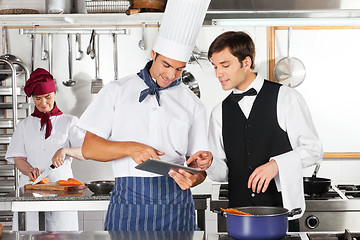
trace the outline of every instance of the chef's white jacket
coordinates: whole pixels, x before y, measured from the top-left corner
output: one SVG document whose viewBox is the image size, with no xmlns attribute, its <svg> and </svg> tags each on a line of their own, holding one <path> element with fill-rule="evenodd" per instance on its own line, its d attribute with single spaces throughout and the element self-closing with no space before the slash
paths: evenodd
<svg viewBox="0 0 360 240">
<path fill-rule="evenodd" d="M 27 161 L 32 167 L 37 168 L 42 172 L 52 164 L 52 157 L 58 149 L 65 147 L 66 148 L 77 147 L 81 147 L 85 135 L 83 130 L 77 128 L 76 125 L 78 118 L 67 114 L 63 114 L 56 116 L 51 116 L 52 128 L 51 135 L 45 140 L 46 125 L 40 130 L 40 118 L 30 116 L 19 122 L 16 129 L 13 134 L 5 157 L 8 162 L 14 163 L 14 157 L 26 157 Z M 51 230 L 58 231 L 62 230 L 66 231 L 73 230 L 78 230 L 77 213 L 72 211 L 70 216 L 61 217 L 59 214 L 68 214 L 63 212 L 50 212 L 46 214 L 46 230 Z M 66 156 L 64 163 L 61 167 L 54 169 L 48 176 L 50 182 L 73 177 L 71 166 L 72 158 Z M 35 218 L 36 214 L 29 219 L 28 216 L 33 214 L 27 213 L 27 230 L 38 230 L 38 222 Z M 20 173 L 19 187 L 29 184 L 29 177 Z M 13 229 L 17 228 L 16 214 L 15 216 Z"/>
<path fill-rule="evenodd" d="M 305 209 L 305 203 L 303 189 L 302 169 L 321 162 L 323 154 L 323 150 L 309 111 L 305 101 L 301 94 L 294 89 L 285 86 L 281 86 L 279 91 L 277 105 L 277 117 L 279 125 L 288 135 L 291 146 L 293 150 L 280 155 L 271 157 L 269 160 L 274 159 L 277 163 L 279 170 L 279 174 L 274 178 L 278 191 L 281 191 L 284 207 L 290 210 L 301 207 L 304 213 Z M 209 132 L 209 140 L 210 148 L 214 156 L 213 164 L 206 170 L 208 175 L 212 180 L 221 182 L 228 181 L 228 172 L 226 156 L 224 150 L 222 131 L 222 101 L 213 110 L 210 117 Z M 248 117 L 256 97 L 257 96 L 245 96 L 238 104 L 246 117 Z M 253 88 L 259 93 L 264 83 L 264 78 L 258 73 L 256 79 L 243 92 L 237 89 L 233 89 L 233 93 L 241 93 Z M 296 215 L 294 219 L 302 216 L 303 212 L 301 215 Z M 266 124 L 266 118 L 263 123 Z"/>
<path fill-rule="evenodd" d="M 183 84 L 160 91 L 160 107 L 154 95 L 148 95 L 140 104 L 139 100 L 140 92 L 148 87 L 141 78 L 134 74 L 115 81 L 111 82 L 102 89 L 80 118 L 78 125 L 81 128 L 105 139 L 113 141 L 132 141 L 148 145 L 165 153 L 160 159 L 164 161 L 180 164 L 185 164 L 185 156 L 189 156 L 200 150 L 208 150 L 206 114 L 204 104 Z M 159 175 L 135 169 L 137 163 L 129 156 L 113 161 L 113 171 L 115 177 L 124 177 L 128 176 L 147 177 L 157 176 Z"/>
</svg>

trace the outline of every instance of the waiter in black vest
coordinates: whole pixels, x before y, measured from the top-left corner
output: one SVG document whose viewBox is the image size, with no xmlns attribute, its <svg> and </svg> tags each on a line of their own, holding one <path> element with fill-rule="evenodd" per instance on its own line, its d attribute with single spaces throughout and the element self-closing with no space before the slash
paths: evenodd
<svg viewBox="0 0 360 240">
<path fill-rule="evenodd" d="M 302 179 L 302 169 L 318 163 L 322 160 L 323 150 L 309 111 L 301 94 L 294 89 L 266 80 L 258 73 L 254 72 L 255 48 L 254 42 L 249 35 L 243 32 L 236 32 L 232 31 L 223 33 L 212 42 L 208 52 L 208 58 L 212 63 L 223 90 L 232 90 L 231 94 L 214 108 L 210 117 L 209 132 L 210 152 L 199 152 L 192 156 L 186 163 L 196 162 L 200 169 L 205 169 L 209 177 L 215 181 L 228 181 L 229 193 L 229 207 L 254 206 L 280 206 L 288 209 L 301 208 L 305 212 L 305 204 Z M 303 215 L 295 215 L 289 222 L 289 231 L 299 231 L 299 225 L 296 219 Z"/>
</svg>

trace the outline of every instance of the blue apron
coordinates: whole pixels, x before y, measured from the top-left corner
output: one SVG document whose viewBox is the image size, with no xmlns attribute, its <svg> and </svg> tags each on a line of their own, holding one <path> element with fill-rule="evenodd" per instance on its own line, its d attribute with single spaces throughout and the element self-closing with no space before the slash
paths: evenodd
<svg viewBox="0 0 360 240">
<path fill-rule="evenodd" d="M 170 176 L 163 176 L 159 177 L 122 177 L 116 178 L 109 205 L 105 221 L 105 231 L 190 231 L 199 230 L 196 226 L 195 210 L 192 195 L 190 190 L 182 190 Z"/>
</svg>

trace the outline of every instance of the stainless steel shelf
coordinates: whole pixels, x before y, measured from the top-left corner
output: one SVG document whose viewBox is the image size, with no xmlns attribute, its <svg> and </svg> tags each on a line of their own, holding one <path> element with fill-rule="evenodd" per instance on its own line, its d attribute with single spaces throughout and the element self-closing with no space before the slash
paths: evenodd
<svg viewBox="0 0 360 240">
<path fill-rule="evenodd" d="M 12 94 L 12 87 L 8 86 L 1 86 L 0 89 L 0 95 L 3 96 L 11 96 Z M 19 95 L 25 95 L 24 90 L 23 92 L 23 87 L 17 87 L 16 90 L 16 94 Z"/>
<path fill-rule="evenodd" d="M 6 151 L 7 150 L 0 150 L 0 160 L 4 160 L 5 159 Z"/>
<path fill-rule="evenodd" d="M 11 109 L 13 108 L 12 103 L 0 103 L 0 109 Z M 18 103 L 17 105 L 18 109 L 24 109 L 28 108 L 30 104 L 28 103 Z"/>
<path fill-rule="evenodd" d="M 208 9 L 203 25 L 230 25 L 263 26 L 295 26 L 299 25 L 306 26 L 327 26 L 350 25 L 360 25 L 360 9 L 325 9 L 303 10 L 254 10 Z M 13 26 L 32 29 L 41 28 L 41 26 L 51 26 L 64 28 L 79 27 L 102 27 L 105 29 L 110 26 L 114 27 L 140 27 L 144 21 L 148 27 L 151 25 L 156 26 L 161 23 L 163 13 L 142 13 L 134 14 L 129 16 L 124 13 L 109 14 L 107 13 L 99 14 L 35 14 L 13 15 L 1 15 L 0 25 L 9 26 Z"/>
<path fill-rule="evenodd" d="M 12 134 L 1 134 L 0 137 L 0 144 L 4 145 L 5 144 L 9 144 L 11 140 Z"/>
<path fill-rule="evenodd" d="M 15 171 L 14 164 L 2 164 L 4 165 L 0 165 L 0 177 L 14 177 L 15 175 Z M 0 188 L 2 187 L 1 185 Z M 13 181 L 12 182 L 13 184 Z"/>
<path fill-rule="evenodd" d="M 62 26 L 60 27 L 82 26 L 137 26 L 135 25 L 141 26 L 142 21 L 147 23 L 145 24 L 152 24 L 157 25 L 161 20 L 163 13 L 141 13 L 128 16 L 124 13 L 108 14 L 45 14 L 3 15 L 1 16 L 0 25 L 13 26 L 27 26 L 32 28 L 35 26 Z"/>
<path fill-rule="evenodd" d="M 13 119 L 11 118 L 12 119 L 8 118 L 0 118 L 0 129 L 14 128 L 13 127 Z"/>
</svg>

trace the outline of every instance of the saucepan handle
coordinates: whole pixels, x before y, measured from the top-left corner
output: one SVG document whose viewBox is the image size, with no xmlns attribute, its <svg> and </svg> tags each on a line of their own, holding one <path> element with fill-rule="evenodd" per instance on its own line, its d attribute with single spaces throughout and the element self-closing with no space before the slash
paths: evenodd
<svg viewBox="0 0 360 240">
<path fill-rule="evenodd" d="M 227 213 L 219 208 L 214 208 L 212 211 L 215 213 L 217 213 L 221 215 L 222 216 L 226 217 L 227 215 Z"/>
<path fill-rule="evenodd" d="M 295 215 L 301 214 L 302 213 L 302 209 L 300 208 L 296 208 L 287 213 L 287 217 L 293 217 Z"/>
</svg>

